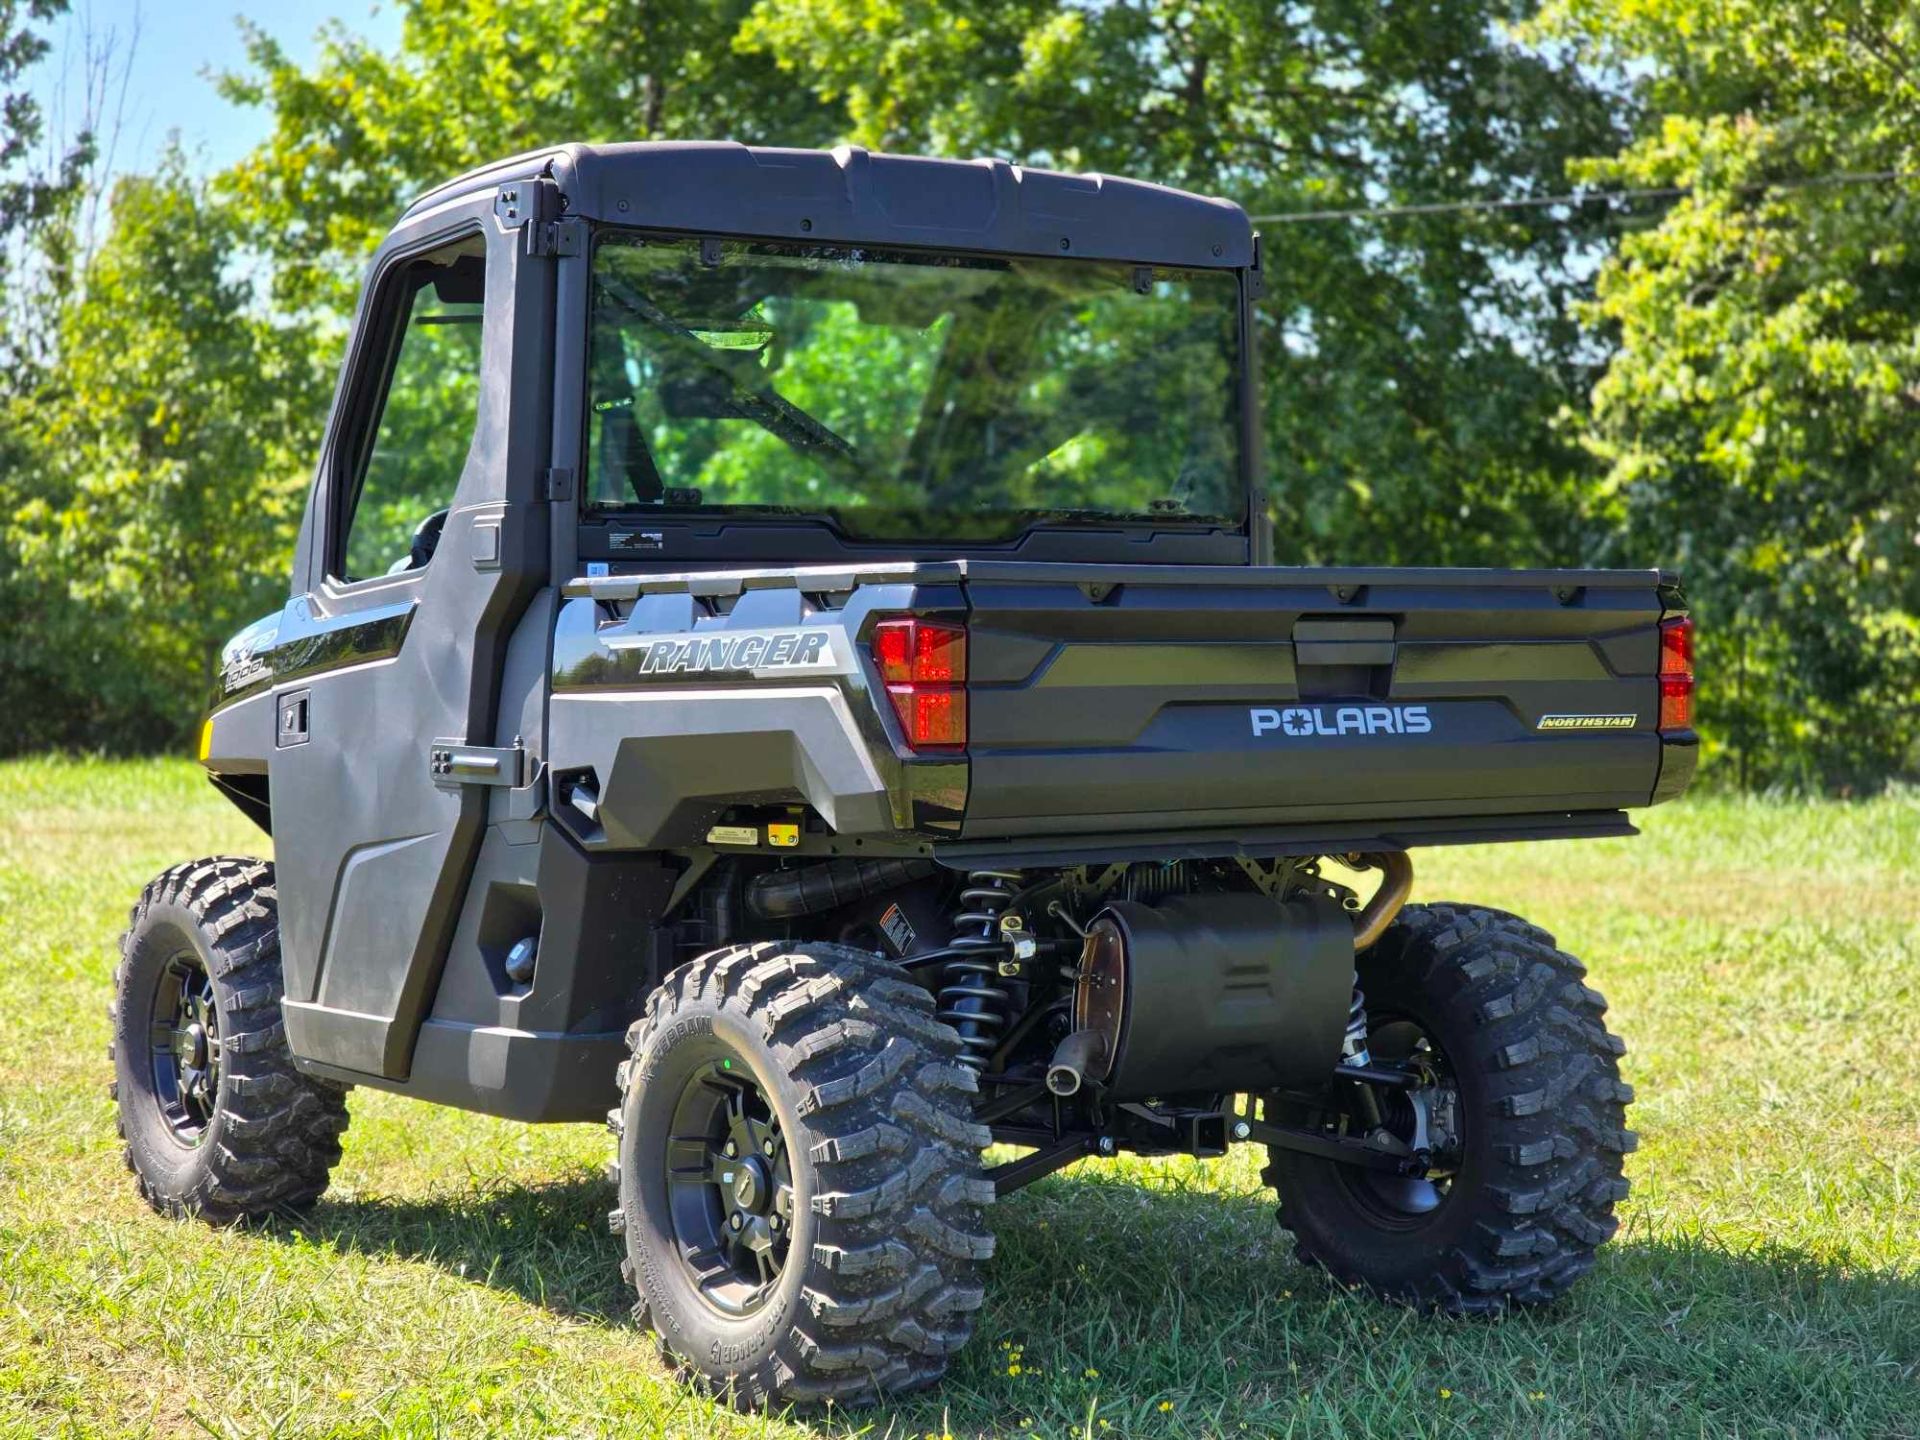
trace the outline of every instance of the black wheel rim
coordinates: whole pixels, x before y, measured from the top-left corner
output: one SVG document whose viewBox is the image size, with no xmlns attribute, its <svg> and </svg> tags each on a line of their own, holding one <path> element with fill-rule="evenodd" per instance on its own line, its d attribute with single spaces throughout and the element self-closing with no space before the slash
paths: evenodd
<svg viewBox="0 0 1920 1440">
<path fill-rule="evenodd" d="M 188 951 L 173 955 L 162 968 L 156 985 L 150 1044 L 153 1090 L 168 1128 L 175 1139 L 188 1146 L 200 1145 L 213 1119 L 219 1099 L 222 1049 L 218 1008 L 211 975 L 197 953 Z"/>
<path fill-rule="evenodd" d="M 1384 1128 L 1398 1141 L 1408 1145 L 1424 1140 L 1430 1161 L 1422 1174 L 1403 1175 L 1341 1167 L 1341 1174 L 1361 1204 L 1380 1222 L 1394 1228 L 1418 1228 L 1445 1209 L 1463 1155 L 1462 1108 L 1455 1073 L 1442 1047 L 1421 1024 L 1405 1016 L 1375 1016 L 1369 1028 L 1368 1049 L 1375 1064 L 1417 1069 L 1428 1081 L 1414 1092 L 1380 1091 Z"/>
<path fill-rule="evenodd" d="M 718 1312 L 731 1317 L 749 1316 L 763 1307 L 776 1289 L 787 1259 L 794 1214 L 794 1195 L 786 1139 L 767 1097 L 741 1057 L 724 1056 L 706 1063 L 686 1085 L 674 1111 L 666 1168 L 676 1252 L 697 1293 Z"/>
</svg>

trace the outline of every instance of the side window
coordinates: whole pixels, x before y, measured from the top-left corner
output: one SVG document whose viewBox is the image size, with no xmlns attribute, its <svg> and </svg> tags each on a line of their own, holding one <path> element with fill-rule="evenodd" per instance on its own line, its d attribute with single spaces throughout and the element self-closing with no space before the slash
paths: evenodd
<svg viewBox="0 0 1920 1440">
<path fill-rule="evenodd" d="M 389 281 L 382 314 L 389 329 L 371 389 L 353 411 L 347 444 L 341 448 L 341 526 L 331 568 L 337 578 L 350 581 L 421 568 L 430 561 L 475 433 L 478 415 L 485 266 L 483 238 L 476 236 L 407 262 Z"/>
</svg>

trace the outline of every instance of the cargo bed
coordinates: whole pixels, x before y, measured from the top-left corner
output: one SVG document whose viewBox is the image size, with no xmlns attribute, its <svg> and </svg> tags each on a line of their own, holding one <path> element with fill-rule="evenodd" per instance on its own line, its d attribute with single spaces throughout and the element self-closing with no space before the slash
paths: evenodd
<svg viewBox="0 0 1920 1440">
<path fill-rule="evenodd" d="M 941 831 L 942 853 L 1038 854 L 1108 842 L 1132 854 L 1340 848 L 1626 831 L 1621 812 L 1678 790 L 1692 770 L 1693 734 L 1660 731 L 1660 622 L 1684 608 L 1676 586 L 1658 571 L 1409 569 L 1067 564 L 958 559 L 940 562 L 604 577 L 571 582 L 568 594 L 603 602 L 640 629 L 657 632 L 668 595 L 693 598 L 680 625 L 708 635 L 762 623 L 760 616 L 841 628 L 859 655 L 877 615 L 905 609 L 965 620 L 969 662 L 966 754 L 938 762 L 963 772 L 964 807 Z M 872 713 L 871 675 L 856 661 L 842 680 L 855 712 Z M 905 755 L 875 757 L 897 783 L 917 772 Z M 748 696 L 736 692 L 727 713 L 738 716 Z"/>
</svg>

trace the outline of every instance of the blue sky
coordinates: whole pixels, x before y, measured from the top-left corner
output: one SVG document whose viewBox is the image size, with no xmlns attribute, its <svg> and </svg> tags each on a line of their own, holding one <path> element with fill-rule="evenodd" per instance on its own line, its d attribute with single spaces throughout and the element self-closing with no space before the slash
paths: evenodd
<svg viewBox="0 0 1920 1440">
<path fill-rule="evenodd" d="M 217 168 L 235 161 L 267 134 L 265 112 L 229 105 L 215 91 L 209 72 L 240 68 L 245 61 L 236 20 L 242 14 L 281 41 L 296 60 L 309 60 L 315 52 L 314 35 L 328 20 L 339 19 L 352 31 L 392 48 L 398 41 L 400 22 L 396 7 L 367 0 L 275 0 L 271 3 L 245 3 L 241 0 L 73 0 L 70 13 L 47 33 L 55 48 L 36 74 L 34 87 L 51 119 L 77 124 L 89 34 L 97 42 L 109 39 L 120 57 L 132 50 L 116 171 L 136 170 L 152 162 L 174 130 L 203 168 Z"/>
</svg>

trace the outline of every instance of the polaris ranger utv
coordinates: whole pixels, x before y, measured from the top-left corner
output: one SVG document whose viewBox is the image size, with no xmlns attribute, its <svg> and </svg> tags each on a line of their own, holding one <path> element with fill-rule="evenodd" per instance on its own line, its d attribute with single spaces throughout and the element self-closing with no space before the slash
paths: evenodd
<svg viewBox="0 0 1920 1440">
<path fill-rule="evenodd" d="M 1417 846 L 1633 833 L 1622 811 L 1678 796 L 1694 770 L 1690 628 L 1678 587 L 1660 572 L 1275 568 L 1259 445 L 1260 246 L 1238 206 L 1137 182 L 938 160 L 678 143 L 558 147 L 473 173 L 419 199 L 374 256 L 295 553 L 288 603 L 232 640 L 199 754 L 214 783 L 272 837 L 276 860 L 203 858 L 162 874 L 135 905 L 116 979 L 114 1063 L 127 1160 L 156 1208 L 225 1224 L 313 1203 L 339 1156 L 349 1088 L 364 1085 L 525 1121 L 610 1120 L 626 1281 L 675 1364 L 747 1404 L 866 1399 L 936 1380 L 981 1305 L 990 1201 L 1081 1157 L 1265 1149 L 1281 1222 L 1332 1277 L 1423 1308 L 1478 1313 L 1559 1296 L 1613 1231 L 1631 1133 L 1603 1000 L 1542 929 L 1473 904 L 1406 905 Z"/>
</svg>

